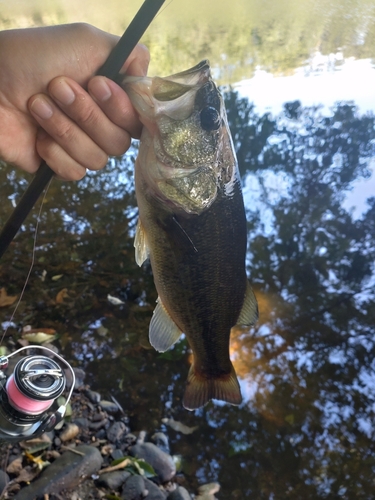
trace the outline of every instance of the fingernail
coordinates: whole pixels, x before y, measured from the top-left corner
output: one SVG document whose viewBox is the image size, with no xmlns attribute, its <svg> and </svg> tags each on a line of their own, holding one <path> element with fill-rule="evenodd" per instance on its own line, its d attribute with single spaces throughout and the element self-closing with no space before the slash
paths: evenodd
<svg viewBox="0 0 375 500">
<path fill-rule="evenodd" d="M 110 88 L 104 79 L 100 78 L 96 79 L 95 79 L 91 82 L 90 89 L 91 93 L 97 100 L 102 102 L 106 101 L 111 97 L 112 93 Z"/>
<path fill-rule="evenodd" d="M 52 114 L 53 114 L 53 110 L 49 103 L 44 99 L 40 97 L 37 97 L 33 102 L 31 106 L 31 110 L 40 118 L 44 120 L 51 118 Z"/>
<path fill-rule="evenodd" d="M 55 84 L 54 84 L 51 90 L 51 95 L 59 101 L 64 105 L 69 105 L 73 103 L 75 99 L 75 95 L 71 87 L 63 80 L 62 80 Z"/>
</svg>

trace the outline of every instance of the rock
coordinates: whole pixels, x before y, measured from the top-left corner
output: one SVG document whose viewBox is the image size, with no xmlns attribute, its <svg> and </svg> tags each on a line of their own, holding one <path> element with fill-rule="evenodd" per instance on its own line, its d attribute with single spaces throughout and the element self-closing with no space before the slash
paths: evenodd
<svg viewBox="0 0 375 500">
<path fill-rule="evenodd" d="M 73 439 L 80 433 L 80 429 L 78 425 L 74 423 L 68 423 L 60 434 L 60 438 L 62 442 L 64 442 L 69 441 Z"/>
<path fill-rule="evenodd" d="M 83 453 L 83 455 L 75 453 L 71 451 L 67 451 L 48 467 L 44 470 L 37 480 L 21 490 L 14 498 L 16 500 L 28 500 L 48 494 L 57 493 L 63 490 L 73 489 L 81 481 L 92 474 L 98 472 L 103 462 L 102 456 L 97 448 L 86 445 L 82 445 L 75 448 L 78 453 Z"/>
<path fill-rule="evenodd" d="M 80 417 L 73 419 L 72 422 L 77 425 L 82 429 L 87 430 L 89 426 L 89 422 L 88 418 L 84 417 Z"/>
<path fill-rule="evenodd" d="M 91 420 L 94 422 L 96 422 L 104 420 L 107 418 L 107 413 L 103 411 L 99 411 L 92 415 Z"/>
<path fill-rule="evenodd" d="M 158 448 L 155 444 L 151 443 L 140 443 L 142 444 L 137 444 L 131 447 L 130 454 L 138 458 L 142 458 L 153 467 L 157 475 L 162 483 L 166 482 L 172 479 L 176 473 L 176 468 L 174 463 L 172 457 L 163 451 Z"/>
<path fill-rule="evenodd" d="M 129 446 L 135 444 L 137 440 L 137 438 L 134 434 L 130 433 L 128 433 L 125 437 L 123 442 Z"/>
<path fill-rule="evenodd" d="M 4 489 L 7 485 L 9 482 L 9 477 L 7 473 L 0 469 L 0 498 Z"/>
<path fill-rule="evenodd" d="M 198 489 L 198 495 L 196 496 L 196 500 L 216 500 L 216 497 L 213 495 L 216 493 L 220 490 L 220 484 L 218 483 L 208 483 L 204 485 L 201 485 Z"/>
<path fill-rule="evenodd" d="M 115 471 L 106 473 L 100 475 L 99 479 L 97 479 L 95 483 L 99 486 L 102 486 L 112 490 L 116 490 L 120 488 L 124 483 L 131 475 L 128 471 Z"/>
<path fill-rule="evenodd" d="M 137 475 L 133 475 L 127 479 L 123 487 L 121 499 L 125 500 L 143 500 L 146 494 L 145 482 L 142 476 Z"/>
<path fill-rule="evenodd" d="M 106 426 L 108 422 L 108 419 L 104 419 L 100 421 L 92 422 L 89 424 L 89 429 L 96 431 Z"/>
<path fill-rule="evenodd" d="M 123 422 L 119 421 L 113 424 L 107 431 L 107 437 L 110 442 L 115 443 L 120 442 L 125 436 L 128 431 L 127 427 Z"/>
<path fill-rule="evenodd" d="M 117 404 L 116 403 L 104 400 L 101 400 L 100 403 L 101 408 L 109 413 L 115 413 L 119 411 L 119 408 Z"/>
<path fill-rule="evenodd" d="M 84 369 L 76 368 L 74 366 L 73 370 L 75 375 L 75 384 L 74 388 L 77 389 L 83 386 L 85 375 Z M 70 369 L 63 370 L 65 371 L 64 372 L 66 377 L 66 388 L 69 390 L 72 384 L 72 375 Z"/>
<path fill-rule="evenodd" d="M 163 451 L 168 454 L 170 454 L 170 450 L 168 437 L 163 433 L 161 432 L 156 432 L 151 438 L 152 442 L 159 448 Z"/>
<path fill-rule="evenodd" d="M 159 489 L 158 486 L 151 481 L 145 478 L 144 480 L 145 488 L 148 492 L 146 499 L 147 500 L 166 500 L 167 496 L 166 493 Z"/>
<path fill-rule="evenodd" d="M 95 404 L 97 404 L 99 403 L 101 399 L 101 395 L 97 392 L 91 390 L 87 390 L 86 392 L 85 390 L 85 394 L 90 401 Z"/>
<path fill-rule="evenodd" d="M 116 448 L 111 452 L 111 456 L 113 460 L 116 460 L 122 458 L 124 455 L 123 451 L 120 449 Z"/>
<path fill-rule="evenodd" d="M 167 500 L 191 500 L 192 498 L 191 496 L 185 488 L 181 486 L 178 486 L 175 490 L 168 495 Z"/>
</svg>

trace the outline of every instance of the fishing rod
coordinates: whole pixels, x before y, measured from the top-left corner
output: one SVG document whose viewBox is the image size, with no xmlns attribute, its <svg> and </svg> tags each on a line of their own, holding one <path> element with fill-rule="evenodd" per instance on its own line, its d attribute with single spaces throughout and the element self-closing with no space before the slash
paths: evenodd
<svg viewBox="0 0 375 500">
<path fill-rule="evenodd" d="M 105 76 L 115 81 L 119 76 L 119 71 L 160 9 L 165 0 L 145 0 L 133 19 L 101 68 L 97 72 L 98 75 Z M 3 228 L 0 234 L 0 259 L 20 228 L 29 213 L 48 183 L 53 177 L 54 173 L 44 160 L 42 162 L 34 178 L 28 187 Z"/>
</svg>

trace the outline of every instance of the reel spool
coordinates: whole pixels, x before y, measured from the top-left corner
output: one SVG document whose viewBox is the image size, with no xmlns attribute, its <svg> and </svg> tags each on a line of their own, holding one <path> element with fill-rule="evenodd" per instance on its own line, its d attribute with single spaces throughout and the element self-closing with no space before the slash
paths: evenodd
<svg viewBox="0 0 375 500">
<path fill-rule="evenodd" d="M 19 349 L 10 355 L 0 357 L 0 441 L 15 442 L 34 437 L 51 430 L 61 421 L 66 411 L 66 407 L 71 397 L 75 382 L 75 377 L 73 369 L 63 358 L 46 347 L 38 346 L 27 346 Z M 53 412 L 48 411 L 59 396 L 63 393 L 66 383 L 65 373 L 56 361 L 43 355 L 30 355 L 20 359 L 11 374 L 7 377 L 5 373 L 9 363 L 9 358 L 29 348 L 46 350 L 57 358 L 69 368 L 72 374 L 72 385 L 66 403 Z"/>
</svg>

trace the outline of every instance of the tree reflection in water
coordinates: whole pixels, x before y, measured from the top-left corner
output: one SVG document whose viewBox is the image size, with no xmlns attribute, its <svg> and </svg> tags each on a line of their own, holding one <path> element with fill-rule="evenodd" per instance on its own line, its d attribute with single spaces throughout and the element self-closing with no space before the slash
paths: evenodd
<svg viewBox="0 0 375 500">
<path fill-rule="evenodd" d="M 374 498 L 375 453 L 373 418 L 374 407 L 375 259 L 375 197 L 368 200 L 367 211 L 358 219 L 343 207 L 343 200 L 355 180 L 368 175 L 368 159 L 374 155 L 375 132 L 373 115 L 359 116 L 352 104 L 338 103 L 329 117 L 321 115 L 320 108 L 304 108 L 297 102 L 285 104 L 284 114 L 276 119 L 267 114 L 259 117 L 250 103 L 233 92 L 226 94 L 228 114 L 243 180 L 254 190 L 244 189 L 248 211 L 249 250 L 248 268 L 260 305 L 260 320 L 252 332 L 234 331 L 231 350 L 246 398 L 241 408 L 212 404 L 192 414 L 180 406 L 190 358 L 185 340 L 162 355 L 149 348 L 146 332 L 156 298 L 150 267 L 138 269 L 134 262 L 133 239 L 136 215 L 132 176 L 135 150 L 124 158 L 112 160 L 104 172 L 89 175 L 79 183 L 52 182 L 41 218 L 35 267 L 16 317 L 16 328 L 10 332 L 16 337 L 22 326 L 54 327 L 60 334 L 60 345 L 67 358 L 86 369 L 91 385 L 104 394 L 111 392 L 129 413 L 133 430 L 163 428 L 161 417 L 169 416 L 200 428 L 188 438 L 169 429 L 173 453 L 182 454 L 184 471 L 192 485 L 218 479 L 222 486 L 219 498 L 245 499 Z M 30 262 L 35 214 L 4 256 L 0 269 L 0 282 L 10 295 L 20 293 Z M 4 167 L 0 172 L 0 190 L 2 194 L 1 226 L 11 211 L 11 199 L 18 199 L 26 184 L 20 174 Z M 124 302 L 116 307 L 107 300 L 108 293 Z M 10 308 L 1 309 L 1 321 L 10 317 Z M 270 189 L 270 178 L 276 180 L 276 189 Z"/>
</svg>

